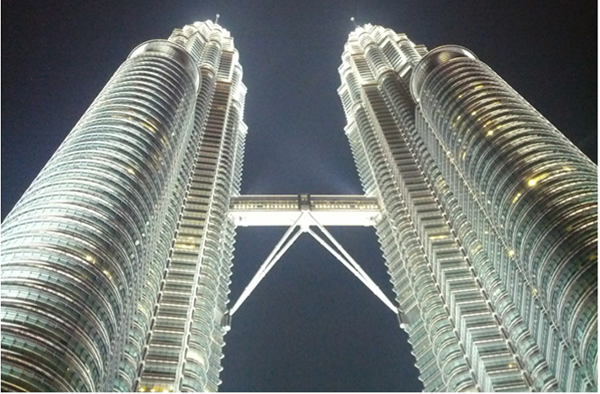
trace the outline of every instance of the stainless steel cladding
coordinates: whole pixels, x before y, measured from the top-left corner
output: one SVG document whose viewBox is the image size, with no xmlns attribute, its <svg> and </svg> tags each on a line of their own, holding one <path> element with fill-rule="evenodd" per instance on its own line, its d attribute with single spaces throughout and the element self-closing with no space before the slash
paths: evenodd
<svg viewBox="0 0 600 394">
<path fill-rule="evenodd" d="M 118 70 L 6 219 L 2 227 L 2 378 L 3 389 L 39 391 L 103 391 L 109 389 L 116 372 L 114 358 L 121 353 L 144 278 L 156 247 L 156 239 L 165 214 L 165 201 L 173 182 L 173 174 L 189 135 L 191 115 L 199 76 L 185 49 L 167 41 L 156 41 L 140 46 Z"/>
<path fill-rule="evenodd" d="M 537 307 L 558 331 L 568 347 L 568 354 L 576 360 L 572 374 L 581 364 L 589 377 L 597 375 L 597 167 L 555 128 L 484 63 L 469 57 L 456 57 L 445 61 L 430 69 L 421 82 L 420 97 L 423 114 L 449 157 L 454 157 L 454 169 L 477 197 L 478 208 L 485 214 L 501 244 L 529 286 Z M 533 319 L 539 312 L 527 307 L 525 320 Z M 422 64 L 429 63 L 426 56 Z"/>
<path fill-rule="evenodd" d="M 241 82 L 241 68 L 229 32 L 208 20 L 176 30 L 169 40 L 152 40 L 137 47 L 108 83 L 6 219 L 2 227 L 2 389 L 9 391 L 144 391 L 217 390 L 223 340 L 219 321 L 226 308 L 233 244 L 234 223 L 226 218 L 230 195 L 238 194 L 246 126 L 242 122 L 245 88 Z"/>
<path fill-rule="evenodd" d="M 426 391 L 503 390 L 570 391 L 596 390 L 597 384 L 597 169 L 593 163 L 470 51 L 460 46 L 443 46 L 430 51 L 409 41 L 405 35 L 367 24 L 351 32 L 342 57 L 340 96 L 348 122 L 346 130 L 366 195 L 378 198 L 383 211 L 377 229 L 401 312 L 401 325 L 408 333 Z"/>
</svg>

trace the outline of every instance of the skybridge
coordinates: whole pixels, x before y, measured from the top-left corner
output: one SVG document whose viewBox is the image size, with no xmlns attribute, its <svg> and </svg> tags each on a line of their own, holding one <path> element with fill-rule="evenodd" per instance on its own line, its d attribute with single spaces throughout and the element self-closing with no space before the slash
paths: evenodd
<svg viewBox="0 0 600 394">
<path fill-rule="evenodd" d="M 303 212 L 310 212 L 310 216 L 323 226 L 373 226 L 380 213 L 379 205 L 376 198 L 359 195 L 320 195 L 300 194 L 298 195 L 248 195 L 232 197 L 230 207 L 230 212 L 237 226 L 291 226 Z"/>
<path fill-rule="evenodd" d="M 318 195 L 300 194 L 298 195 L 249 195 L 232 197 L 229 212 L 237 226 L 286 226 L 288 229 L 265 260 L 224 319 L 223 326 L 228 330 L 231 317 L 283 255 L 302 234 L 306 233 L 311 236 L 337 259 L 378 297 L 395 314 L 399 313 L 397 308 L 326 228 L 326 226 L 374 226 L 380 215 L 380 207 L 376 198 L 357 195 Z"/>
</svg>

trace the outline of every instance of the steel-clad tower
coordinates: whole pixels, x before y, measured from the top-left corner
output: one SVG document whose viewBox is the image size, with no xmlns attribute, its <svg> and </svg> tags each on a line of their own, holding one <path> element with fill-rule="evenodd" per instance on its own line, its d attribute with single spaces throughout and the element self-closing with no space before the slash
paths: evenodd
<svg viewBox="0 0 600 394">
<path fill-rule="evenodd" d="M 597 167 L 496 74 L 469 51 L 459 46 L 443 46 L 429 52 L 422 46 L 416 46 L 403 34 L 368 24 L 351 32 L 342 57 L 340 95 L 348 122 L 346 130 L 366 195 L 379 198 L 382 216 L 376 226 L 399 305 L 401 325 L 408 333 L 426 391 L 503 390 L 579 391 L 597 388 Z"/>
<path fill-rule="evenodd" d="M 230 196 L 238 194 L 246 126 L 242 122 L 245 88 L 241 81 L 242 72 L 230 33 L 210 21 L 177 28 L 168 40 L 149 41 L 136 48 L 117 71 L 5 220 L 2 227 L 2 390 L 85 391 L 177 390 L 194 391 L 217 390 L 223 331 L 220 322 L 226 306 L 233 246 L 234 225 L 227 215 Z"/>
<path fill-rule="evenodd" d="M 224 339 L 233 315 L 297 238 L 307 233 L 332 254 L 398 316 L 400 327 L 408 333 L 425 391 L 581 391 L 597 389 L 597 167 L 497 75 L 465 48 L 447 45 L 430 51 L 391 30 L 367 24 L 352 31 L 342 56 L 340 96 L 347 119 L 346 131 L 366 195 L 239 195 L 246 131 L 243 116 L 245 94 L 239 57 L 229 32 L 210 20 L 176 29 L 168 39 L 148 41 L 132 51 L 2 224 L 1 257 L 2 391 L 115 391 L 126 392 L 217 391 Z M 284 226 L 289 227 L 234 305 L 227 305 L 236 226 Z M 375 226 L 397 298 L 393 303 L 325 227 L 330 226 Z"/>
</svg>

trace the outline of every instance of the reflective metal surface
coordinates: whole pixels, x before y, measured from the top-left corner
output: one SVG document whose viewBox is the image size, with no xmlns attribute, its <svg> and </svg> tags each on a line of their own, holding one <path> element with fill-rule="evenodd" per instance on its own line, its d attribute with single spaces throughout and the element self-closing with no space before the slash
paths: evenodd
<svg viewBox="0 0 600 394">
<path fill-rule="evenodd" d="M 165 217 L 165 204 L 172 189 L 175 171 L 189 136 L 189 118 L 192 113 L 198 75 L 196 70 L 185 66 L 185 51 L 179 48 L 174 56 L 174 45 L 165 41 L 162 47 L 170 49 L 138 52 L 121 66 L 3 223 L 2 228 L 2 389 L 40 391 L 102 391 L 110 389 L 116 372 L 115 357 L 121 354 L 145 276 L 154 255 L 161 225 Z"/>
<path fill-rule="evenodd" d="M 351 33 L 342 58 L 340 95 L 348 123 L 346 130 L 366 195 L 379 198 L 383 213 L 377 229 L 401 311 L 401 325 L 409 334 L 425 391 L 506 390 L 572 391 L 593 390 L 597 387 L 597 251 L 597 167 L 469 50 L 458 46 L 442 46 L 429 52 L 411 43 L 405 36 L 377 26 L 365 25 Z"/>
</svg>

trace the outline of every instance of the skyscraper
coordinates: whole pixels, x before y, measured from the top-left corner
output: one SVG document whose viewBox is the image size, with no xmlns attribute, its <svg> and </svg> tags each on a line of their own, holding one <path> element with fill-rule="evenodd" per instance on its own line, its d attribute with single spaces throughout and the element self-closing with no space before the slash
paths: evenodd
<svg viewBox="0 0 600 394">
<path fill-rule="evenodd" d="M 346 131 L 366 195 L 379 198 L 382 215 L 377 230 L 400 307 L 401 326 L 408 332 L 426 391 L 589 390 L 597 387 L 597 167 L 496 74 L 467 49 L 457 46 L 442 46 L 429 52 L 422 46 L 414 45 L 405 35 L 367 24 L 351 33 L 344 52 L 339 92 L 348 122 Z"/>
<path fill-rule="evenodd" d="M 227 325 L 227 298 L 237 206 L 255 204 L 255 199 L 238 198 L 246 126 L 242 122 L 245 90 L 237 55 L 228 32 L 210 21 L 176 29 L 169 39 L 151 41 L 135 48 L 2 225 L 2 386 L 8 390 L 200 391 L 217 389 L 223 336 Z M 363 205 L 372 211 L 375 200 L 381 209 L 376 225 L 397 297 L 401 327 L 409 333 L 426 390 L 511 390 L 592 389 L 596 387 L 596 351 L 595 265 L 595 167 L 515 93 L 467 50 L 454 46 L 428 52 L 392 31 L 367 25 L 353 32 L 343 56 L 341 96 L 348 119 L 347 132 L 367 196 Z M 260 209 L 300 208 L 302 213 L 312 205 L 336 205 L 336 198 L 316 199 L 285 196 L 268 200 Z M 345 206 L 358 200 L 342 199 Z"/>
<path fill-rule="evenodd" d="M 241 82 L 242 72 L 230 32 L 209 21 L 176 29 L 168 40 L 153 40 L 138 46 L 121 66 L 2 224 L 2 390 L 58 391 L 130 391 L 134 389 L 205 391 L 217 389 L 223 332 L 220 322 L 226 307 L 233 243 L 233 223 L 227 216 L 230 196 L 238 193 L 246 128 L 242 120 L 245 88 Z"/>
</svg>

